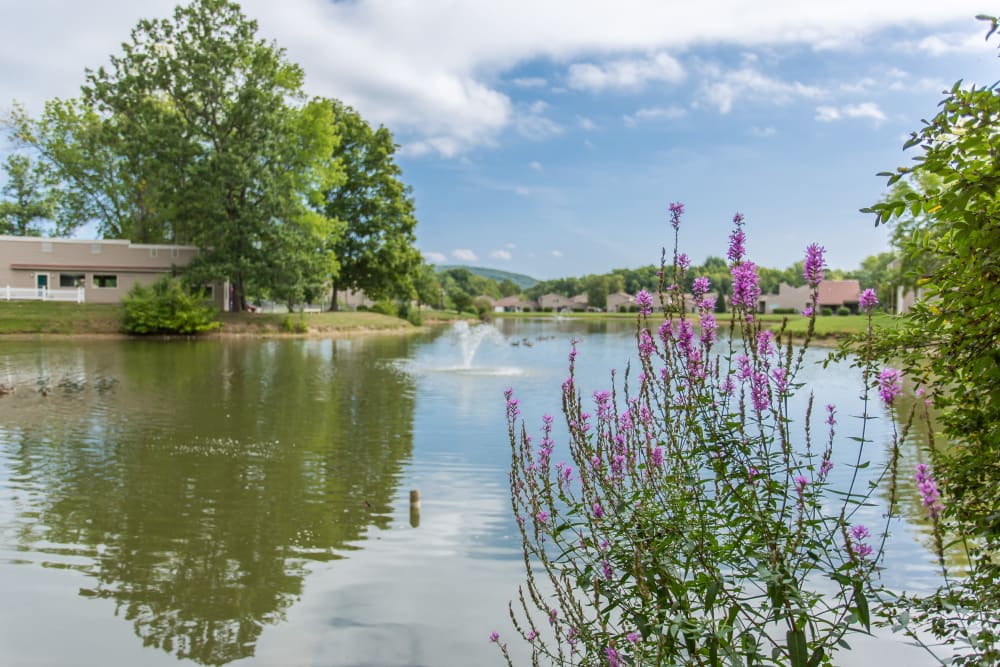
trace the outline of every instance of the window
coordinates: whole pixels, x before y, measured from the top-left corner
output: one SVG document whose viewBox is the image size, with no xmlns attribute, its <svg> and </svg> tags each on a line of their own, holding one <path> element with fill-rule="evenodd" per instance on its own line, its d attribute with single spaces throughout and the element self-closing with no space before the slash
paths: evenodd
<svg viewBox="0 0 1000 667">
<path fill-rule="evenodd" d="M 99 254 L 102 252 L 102 248 L 100 243 L 94 243 L 92 244 L 91 245 L 91 254 Z"/>
<path fill-rule="evenodd" d="M 95 274 L 93 277 L 93 283 L 96 288 L 118 288 L 118 279 L 117 275 L 109 274 Z"/>
<path fill-rule="evenodd" d="M 47 241 L 43 241 L 41 244 L 41 248 L 42 252 L 49 253 L 53 252 L 52 251 L 52 243 Z"/>
<path fill-rule="evenodd" d="M 85 276 L 81 273 L 59 273 L 59 288 L 70 288 L 83 287 L 85 280 Z"/>
<path fill-rule="evenodd" d="M 156 248 L 150 248 L 149 253 L 150 253 L 150 257 L 154 258 L 158 256 L 158 249 Z"/>
</svg>

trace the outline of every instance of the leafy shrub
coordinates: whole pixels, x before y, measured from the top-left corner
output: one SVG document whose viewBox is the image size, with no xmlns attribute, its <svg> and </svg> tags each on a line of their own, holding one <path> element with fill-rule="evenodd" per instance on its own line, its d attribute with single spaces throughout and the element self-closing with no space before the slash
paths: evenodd
<svg viewBox="0 0 1000 667">
<path fill-rule="evenodd" d="M 788 315 L 796 314 L 797 310 L 794 308 L 775 308 L 772 312 L 773 314 Z"/>
<path fill-rule="evenodd" d="M 372 312 L 376 312 L 385 315 L 396 317 L 398 313 L 398 307 L 391 299 L 381 299 L 372 305 L 370 309 Z"/>
<path fill-rule="evenodd" d="M 853 314 L 850 308 L 845 306 L 837 307 L 836 314 L 839 316 L 847 316 Z"/>
<path fill-rule="evenodd" d="M 286 315 L 282 322 L 282 331 L 289 333 L 308 333 L 308 327 L 306 323 L 304 313 L 300 313 L 299 318 L 293 318 L 291 314 Z"/>
<path fill-rule="evenodd" d="M 827 307 L 822 307 L 820 310 L 820 315 L 825 316 L 831 316 L 833 315 L 833 311 L 831 308 Z"/>
<path fill-rule="evenodd" d="M 165 276 L 149 286 L 137 284 L 131 289 L 122 302 L 123 308 L 122 329 L 125 333 L 142 335 L 159 334 L 183 334 L 188 335 L 212 331 L 221 327 L 221 323 L 216 320 L 216 312 L 214 308 L 205 303 L 202 296 L 193 294 L 178 280 Z"/>
</svg>

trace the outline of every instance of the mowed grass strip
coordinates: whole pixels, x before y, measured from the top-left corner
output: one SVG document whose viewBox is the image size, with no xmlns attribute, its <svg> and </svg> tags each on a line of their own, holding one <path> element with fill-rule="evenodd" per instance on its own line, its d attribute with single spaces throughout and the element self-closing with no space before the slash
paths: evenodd
<svg viewBox="0 0 1000 667">
<path fill-rule="evenodd" d="M 119 334 L 123 308 L 118 304 L 102 304 L 30 301 L 0 301 L 0 334 Z"/>
</svg>

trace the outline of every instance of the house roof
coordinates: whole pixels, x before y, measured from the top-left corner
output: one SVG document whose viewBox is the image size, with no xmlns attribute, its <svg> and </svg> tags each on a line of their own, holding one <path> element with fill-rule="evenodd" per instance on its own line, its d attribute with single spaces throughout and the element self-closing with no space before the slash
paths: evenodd
<svg viewBox="0 0 1000 667">
<path fill-rule="evenodd" d="M 820 282 L 819 289 L 818 304 L 822 306 L 829 305 L 855 304 L 859 302 L 861 289 L 859 281 L 855 279 L 848 280 L 831 280 Z"/>
</svg>

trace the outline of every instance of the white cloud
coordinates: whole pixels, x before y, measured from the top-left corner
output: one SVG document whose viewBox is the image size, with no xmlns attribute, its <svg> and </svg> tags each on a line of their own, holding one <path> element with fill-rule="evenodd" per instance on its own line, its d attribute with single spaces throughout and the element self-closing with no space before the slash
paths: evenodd
<svg viewBox="0 0 1000 667">
<path fill-rule="evenodd" d="M 773 127 L 768 126 L 764 127 L 752 126 L 749 131 L 751 135 L 757 137 L 761 138 L 765 138 L 773 136 L 777 134 L 777 130 Z"/>
<path fill-rule="evenodd" d="M 519 77 L 511 80 L 512 84 L 520 88 L 534 88 L 545 87 L 547 84 L 547 80 L 540 77 Z"/>
<path fill-rule="evenodd" d="M 728 114 L 737 102 L 744 100 L 777 104 L 786 104 L 797 98 L 816 99 L 824 97 L 827 93 L 822 89 L 795 81 L 789 82 L 771 77 L 751 67 L 744 67 L 734 70 L 723 71 L 717 65 L 708 65 L 703 68 L 706 79 L 703 83 L 699 92 L 699 97 L 703 102 L 716 107 L 721 114 Z"/>
<path fill-rule="evenodd" d="M 511 250 L 515 249 L 517 247 L 515 243 L 509 242 L 505 244 L 504 245 L 505 248 Z"/>
<path fill-rule="evenodd" d="M 659 120 L 671 120 L 683 117 L 687 113 L 684 108 L 673 106 L 667 107 L 659 107 L 641 108 L 633 114 L 623 116 L 623 121 L 627 127 L 635 127 L 640 121 Z"/>
<path fill-rule="evenodd" d="M 500 249 L 497 249 L 490 251 L 489 256 L 490 258 L 506 261 L 510 261 L 512 258 L 512 253 L 506 250 Z"/>
<path fill-rule="evenodd" d="M 587 117 L 583 116 L 577 116 L 577 123 L 580 128 L 586 131 L 593 131 L 597 129 L 596 123 L 591 119 Z"/>
<path fill-rule="evenodd" d="M 563 257 L 563 253 L 559 250 L 551 250 L 551 255 L 556 258 L 560 258 Z"/>
<path fill-rule="evenodd" d="M 941 56 L 956 53 L 968 53 L 985 52 L 994 48 L 986 43 L 984 39 L 984 30 L 966 33 L 941 33 L 928 36 L 916 41 L 910 40 L 901 42 L 898 47 L 902 50 L 922 54 L 929 54 L 933 56 Z"/>
<path fill-rule="evenodd" d="M 529 167 L 533 170 L 537 172 L 539 172 L 543 171 L 543 166 L 540 162 L 536 161 L 532 161 L 531 163 L 530 161 Z"/>
<path fill-rule="evenodd" d="M 873 120 L 880 123 L 888 118 L 878 105 L 872 102 L 859 103 L 861 104 L 847 105 L 838 107 L 832 106 L 821 106 L 816 108 L 816 120 L 823 122 L 831 122 L 843 119 L 865 118 Z"/>
<path fill-rule="evenodd" d="M 596 92 L 608 89 L 638 90 L 653 82 L 677 83 L 685 78 L 684 69 L 677 60 L 665 52 L 661 52 L 644 59 L 618 60 L 602 64 L 578 63 L 570 66 L 568 72 L 568 85 L 572 88 Z"/>
<path fill-rule="evenodd" d="M 537 101 L 519 109 L 514 118 L 514 125 L 519 134 L 533 141 L 540 141 L 563 132 L 562 126 L 544 114 L 549 105 L 543 101 Z"/>
<path fill-rule="evenodd" d="M 359 110 L 371 122 L 388 126 L 409 155 L 435 154 L 456 157 L 476 147 L 495 145 L 517 119 L 512 100 L 499 89 L 508 85 L 503 75 L 538 59 L 576 64 L 569 79 L 589 91 L 638 88 L 653 82 L 676 82 L 685 72 L 675 55 L 694 47 L 713 46 L 759 49 L 784 46 L 843 45 L 900 25 L 914 32 L 963 22 L 982 10 L 982 0 L 922 0 L 754 3 L 737 0 L 690 4 L 652 0 L 622 0 L 612 3 L 595 0 L 508 0 L 502 3 L 454 2 L 441 0 L 401 3 L 367 0 L 334 3 L 328 0 L 242 0 L 244 12 L 258 21 L 262 38 L 276 41 L 306 73 L 307 94 L 338 97 Z M 86 67 L 101 67 L 139 19 L 169 16 L 177 0 L 92 0 L 86 3 L 67 3 L 63 0 L 1 1 L 6 31 L 0 43 L 0 78 L 4 83 L 4 106 L 13 98 L 24 102 L 36 113 L 45 99 L 76 95 Z M 908 45 L 940 53 L 976 48 L 990 52 L 979 30 L 969 34 L 937 33 Z M 729 109 L 742 90 L 732 81 L 708 98 L 719 109 Z M 542 77 L 528 76 L 512 79 L 514 87 L 527 90 L 547 85 Z"/>
<path fill-rule="evenodd" d="M 458 248 L 460 249 L 453 249 L 451 253 L 452 257 L 460 261 L 469 262 L 477 261 L 478 259 L 477 255 L 470 249 Z"/>
<path fill-rule="evenodd" d="M 443 253 L 431 251 L 422 252 L 423 257 L 430 263 L 439 264 L 443 263 L 447 261 L 447 256 Z"/>
</svg>

